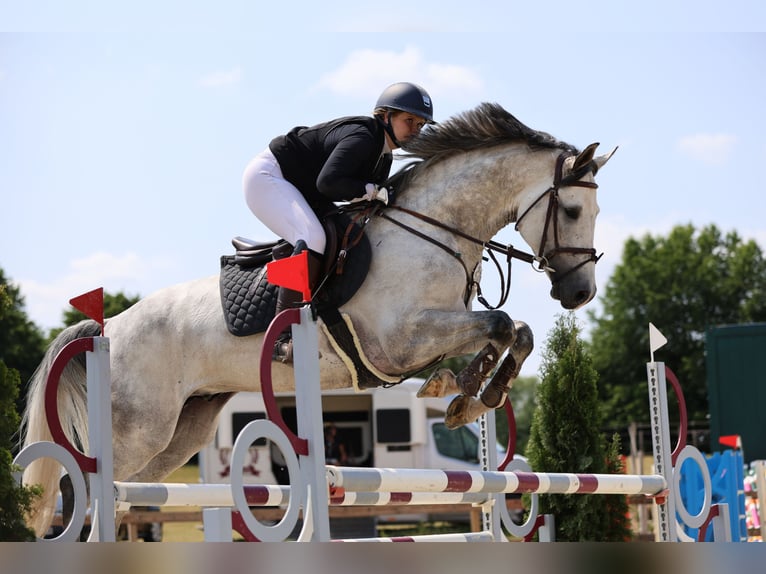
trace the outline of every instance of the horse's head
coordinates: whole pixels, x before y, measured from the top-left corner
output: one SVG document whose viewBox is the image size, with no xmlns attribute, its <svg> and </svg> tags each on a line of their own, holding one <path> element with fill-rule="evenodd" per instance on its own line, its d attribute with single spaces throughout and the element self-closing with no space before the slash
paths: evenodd
<svg viewBox="0 0 766 574">
<path fill-rule="evenodd" d="M 595 222 L 599 209 L 596 196 L 595 174 L 609 159 L 617 148 L 602 156 L 593 157 L 598 143 L 593 143 L 577 155 L 560 154 L 556 161 L 552 184 L 541 194 L 537 192 L 521 203 L 515 227 L 534 251 L 539 269 L 546 272 L 552 284 L 551 296 L 560 302 L 565 309 L 575 309 L 591 301 L 596 294 L 595 265 L 599 258 L 593 245 Z"/>
</svg>

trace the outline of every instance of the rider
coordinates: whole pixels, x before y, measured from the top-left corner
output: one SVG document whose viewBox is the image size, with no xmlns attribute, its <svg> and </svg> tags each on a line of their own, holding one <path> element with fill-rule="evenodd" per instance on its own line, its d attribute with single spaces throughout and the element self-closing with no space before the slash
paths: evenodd
<svg viewBox="0 0 766 574">
<path fill-rule="evenodd" d="M 299 126 L 273 139 L 267 148 L 250 161 L 244 171 L 243 184 L 246 203 L 255 216 L 272 231 L 295 247 L 300 239 L 308 246 L 309 288 L 314 288 L 320 271 L 326 239 L 319 217 L 335 208 L 334 202 L 356 199 L 387 201 L 387 192 L 379 186 L 388 178 L 392 161 L 392 150 L 399 148 L 420 131 L 425 124 L 433 122 L 432 103 L 429 94 L 420 86 L 405 81 L 388 86 L 379 96 L 372 116 L 343 117 L 310 127 Z M 291 330 L 287 329 L 279 338 L 274 349 L 273 360 L 292 362 Z M 280 287 L 277 302 L 277 313 L 300 302 L 302 298 L 299 292 Z"/>
</svg>

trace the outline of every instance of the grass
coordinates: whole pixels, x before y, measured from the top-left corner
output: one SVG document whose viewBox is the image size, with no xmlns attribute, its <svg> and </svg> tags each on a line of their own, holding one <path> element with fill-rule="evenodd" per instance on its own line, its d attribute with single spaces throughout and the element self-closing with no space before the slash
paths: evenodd
<svg viewBox="0 0 766 574">
<path fill-rule="evenodd" d="M 163 542 L 200 542 L 204 541 L 204 535 L 201 522 L 168 522 L 163 524 Z M 170 475 L 164 482 L 173 483 L 199 483 L 199 470 L 197 465 L 187 465 L 182 467 Z M 179 511 L 200 510 L 200 507 L 176 506 L 161 507 L 163 512 Z"/>
</svg>

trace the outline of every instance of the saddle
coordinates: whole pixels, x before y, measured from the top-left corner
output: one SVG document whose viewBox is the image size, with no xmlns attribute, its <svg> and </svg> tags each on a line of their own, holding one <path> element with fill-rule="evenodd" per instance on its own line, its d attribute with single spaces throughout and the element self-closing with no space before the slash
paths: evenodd
<svg viewBox="0 0 766 574">
<path fill-rule="evenodd" d="M 399 383 L 404 377 L 392 377 L 376 371 L 363 356 L 350 317 L 341 314 L 339 308 L 355 294 L 366 278 L 372 255 L 370 243 L 362 228 L 345 213 L 339 212 L 323 217 L 322 222 L 327 239 L 322 277 L 312 295 L 312 306 L 323 321 L 323 326 L 335 351 L 339 354 L 349 370 L 356 388 L 363 389 Z M 293 247 L 287 241 L 257 242 L 238 236 L 232 239 L 235 255 L 221 255 L 220 290 L 223 313 L 228 330 L 234 335 L 242 337 L 264 332 L 274 318 L 278 287 L 269 283 L 266 278 L 266 263 L 292 255 Z"/>
</svg>

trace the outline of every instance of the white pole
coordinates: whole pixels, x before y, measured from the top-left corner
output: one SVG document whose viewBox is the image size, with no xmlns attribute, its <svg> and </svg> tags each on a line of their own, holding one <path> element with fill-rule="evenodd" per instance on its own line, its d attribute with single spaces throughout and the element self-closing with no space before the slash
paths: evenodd
<svg viewBox="0 0 766 574">
<path fill-rule="evenodd" d="M 215 508 L 203 508 L 203 518 L 204 542 L 232 542 L 232 519 L 231 508 L 213 507 Z"/>
<path fill-rule="evenodd" d="M 89 448 L 97 462 L 97 473 L 89 475 L 93 522 L 89 541 L 115 542 L 115 502 L 113 494 L 113 459 L 111 393 L 109 339 L 104 337 L 93 337 L 93 351 L 86 352 L 89 438 Z"/>
<path fill-rule="evenodd" d="M 495 417 L 495 410 L 489 410 L 479 418 L 480 436 L 480 460 L 483 471 L 497 471 L 498 465 L 496 443 L 497 443 Z M 489 497 L 488 502 L 482 506 L 482 531 L 487 531 L 492 533 L 496 541 L 506 540 L 501 527 L 501 517 L 496 505 L 505 504 L 505 494 L 498 493 Z M 505 400 L 510 400 L 507 396 Z"/>
<path fill-rule="evenodd" d="M 327 465 L 329 485 L 343 488 L 347 491 L 370 492 L 417 492 L 514 493 L 583 494 L 641 494 L 656 495 L 667 489 L 668 484 L 662 475 L 588 474 L 564 473 L 540 473 L 517 471 L 488 471 L 391 468 L 343 467 Z"/>
<path fill-rule="evenodd" d="M 321 404 L 321 391 L 319 370 L 318 331 L 310 306 L 306 305 L 300 309 L 300 324 L 293 324 L 292 329 L 295 350 L 294 373 L 298 436 L 308 438 L 308 454 L 300 456 L 300 471 L 305 485 L 316 485 L 306 490 L 304 503 L 304 516 L 308 516 L 309 509 L 313 528 L 311 540 L 322 542 L 330 541 L 329 516 L 328 506 L 329 497 L 325 467 L 323 416 Z"/>
<path fill-rule="evenodd" d="M 756 482 L 756 488 L 758 495 L 758 514 L 762 541 L 766 542 L 766 461 L 763 460 L 753 461 L 752 466 L 755 470 Z"/>
<path fill-rule="evenodd" d="M 663 504 L 657 504 L 657 519 L 658 529 L 655 535 L 659 542 L 677 542 L 675 501 L 672 493 L 673 473 L 671 458 L 670 435 L 667 402 L 667 392 L 664 362 L 649 362 L 647 366 L 647 373 L 649 397 L 650 425 L 652 436 L 653 450 L 654 472 L 664 477 L 666 482 L 671 489 Z"/>
</svg>

